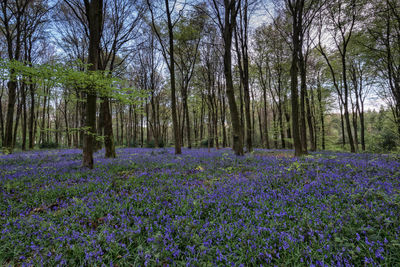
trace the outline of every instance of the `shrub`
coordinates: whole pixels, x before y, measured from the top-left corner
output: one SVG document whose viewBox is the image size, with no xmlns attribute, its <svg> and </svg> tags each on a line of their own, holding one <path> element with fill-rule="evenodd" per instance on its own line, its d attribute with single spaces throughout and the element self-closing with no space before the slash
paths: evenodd
<svg viewBox="0 0 400 267">
<path fill-rule="evenodd" d="M 59 147 L 59 145 L 57 143 L 53 142 L 44 142 L 40 144 L 39 147 L 41 149 L 55 149 Z"/>
<path fill-rule="evenodd" d="M 201 147 L 206 147 L 207 149 L 208 145 L 208 139 L 207 139 L 205 139 L 201 141 L 200 146 Z M 211 139 L 210 137 L 209 141 L 210 139 L 210 147 L 213 147 L 214 145 L 214 139 Z"/>
<path fill-rule="evenodd" d="M 148 148 L 155 148 L 155 141 L 153 140 L 149 140 L 151 141 L 146 141 L 145 145 L 147 149 Z M 161 139 L 158 143 L 158 147 L 161 148 L 163 148 L 165 145 L 163 141 Z"/>
</svg>

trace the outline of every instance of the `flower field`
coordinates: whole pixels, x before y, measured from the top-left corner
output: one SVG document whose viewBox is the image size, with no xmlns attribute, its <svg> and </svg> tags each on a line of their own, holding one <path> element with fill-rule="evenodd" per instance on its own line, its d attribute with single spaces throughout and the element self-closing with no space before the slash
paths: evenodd
<svg viewBox="0 0 400 267">
<path fill-rule="evenodd" d="M 117 159 L 103 159 L 103 151 L 96 154 L 94 170 L 81 169 L 81 150 L 58 150 L 27 152 L 0 156 L 0 266 L 224 266 L 310 265 L 323 266 L 362 266 L 367 265 L 400 266 L 400 160 L 396 156 L 364 154 L 330 153 L 316 153 L 300 159 L 279 156 L 266 150 L 259 150 L 244 157 L 236 157 L 228 150 L 184 150 L 182 155 L 174 155 L 172 149 L 119 149 Z"/>
</svg>

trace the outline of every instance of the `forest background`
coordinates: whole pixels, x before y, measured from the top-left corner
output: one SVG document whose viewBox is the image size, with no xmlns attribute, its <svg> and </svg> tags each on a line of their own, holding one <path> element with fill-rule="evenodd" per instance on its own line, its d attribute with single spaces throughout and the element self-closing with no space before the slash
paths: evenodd
<svg viewBox="0 0 400 267">
<path fill-rule="evenodd" d="M 400 3 L 395 0 L 366 1 L 362 0 L 282 0 L 270 1 L 244 0 L 166 1 L 96 0 L 2 0 L 0 4 L 0 69 L 0 143 L 5 153 L 36 148 L 83 148 L 83 166 L 93 167 L 93 152 L 105 147 L 105 157 L 116 157 L 115 146 L 138 147 L 159 147 L 174 146 L 177 154 L 181 153 L 181 147 L 232 147 L 238 156 L 255 148 L 282 149 L 295 149 L 296 156 L 319 150 L 347 150 L 353 152 L 398 152 L 400 131 Z"/>
</svg>

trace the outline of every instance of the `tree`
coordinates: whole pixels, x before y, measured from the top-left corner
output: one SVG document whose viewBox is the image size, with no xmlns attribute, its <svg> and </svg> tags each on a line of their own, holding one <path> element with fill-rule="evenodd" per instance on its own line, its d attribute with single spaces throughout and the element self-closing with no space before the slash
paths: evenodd
<svg viewBox="0 0 400 267">
<path fill-rule="evenodd" d="M 332 63 L 322 43 L 322 26 L 320 26 L 319 33 L 319 42 L 318 49 L 324 58 L 331 72 L 333 83 L 338 95 L 339 101 L 343 104 L 344 116 L 351 152 L 356 152 L 356 149 L 353 136 L 351 129 L 349 110 L 349 91 L 348 76 L 347 52 L 350 41 L 354 32 L 354 28 L 359 17 L 361 9 L 361 3 L 357 0 L 336 0 L 328 2 L 325 12 L 321 13 L 320 20 L 322 20 L 322 16 L 326 16 L 328 20 L 328 30 L 332 38 L 338 52 L 339 52 L 341 64 L 341 75 L 343 87 L 343 91 L 342 91 Z"/>
<path fill-rule="evenodd" d="M 177 0 L 172 1 L 172 8 L 169 0 L 165 0 L 164 5 L 164 9 L 166 13 L 167 19 L 166 23 L 167 29 L 168 43 L 162 37 L 159 29 L 156 24 L 154 13 L 154 5 L 151 4 L 149 0 L 147 0 L 147 4 L 150 11 L 153 30 L 157 37 L 159 41 L 162 48 L 162 53 L 167 64 L 169 70 L 170 76 L 171 98 L 171 108 L 172 114 L 173 128 L 175 147 L 175 154 L 181 154 L 181 146 L 180 133 L 178 125 L 176 93 L 175 63 L 174 40 L 174 28 L 181 15 L 183 8 L 179 14 L 174 22 L 172 17 Z"/>
<path fill-rule="evenodd" d="M 132 41 L 137 35 L 137 28 L 140 22 L 140 14 L 143 8 L 137 7 L 134 5 L 132 1 L 124 0 L 112 0 L 110 3 L 110 7 L 106 10 L 105 14 L 101 48 L 99 69 L 108 71 L 111 77 L 116 68 L 124 63 L 127 57 L 126 55 L 119 59 L 118 54 L 123 48 L 132 50 L 128 43 Z M 105 95 L 101 96 L 101 100 L 98 132 L 102 135 L 104 132 L 105 158 L 112 158 L 116 157 L 113 132 L 110 102 L 109 96 Z"/>
<path fill-rule="evenodd" d="M 298 87 L 299 59 L 299 54 L 301 50 L 302 19 L 304 6 L 304 0 L 286 0 L 286 4 L 291 15 L 292 23 L 292 60 L 290 72 L 291 76 L 291 97 L 292 119 L 292 127 L 293 139 L 295 151 L 295 156 L 300 156 L 306 153 L 302 144 L 300 132 L 300 127 L 298 91 Z"/>
<path fill-rule="evenodd" d="M 253 130 L 251 122 L 250 100 L 249 71 L 249 54 L 248 50 L 249 28 L 249 22 L 250 18 L 249 14 L 251 6 L 255 4 L 255 1 L 243 0 L 241 2 L 241 6 L 239 10 L 238 23 L 236 23 L 235 32 L 235 46 L 237 54 L 238 63 L 240 78 L 243 87 L 244 97 L 245 112 L 246 132 L 246 141 L 247 151 L 250 152 L 253 150 L 253 146 L 252 141 Z"/>
<path fill-rule="evenodd" d="M 25 28 L 25 18 L 30 1 L 26 0 L 22 1 L 5 0 L 0 2 L 1 13 L 0 14 L 0 23 L 1 21 L 0 29 L 6 40 L 7 46 L 7 52 L 8 59 L 17 61 L 21 60 L 22 48 L 23 44 L 22 42 L 23 32 Z M 7 153 L 11 153 L 13 149 L 13 127 L 15 103 L 17 98 L 17 87 L 18 85 L 16 77 L 14 74 L 15 70 L 10 68 L 10 78 L 7 84 L 8 90 L 8 95 L 6 119 L 5 132 L 3 148 Z"/>
<path fill-rule="evenodd" d="M 102 31 L 103 9 L 103 0 L 84 0 L 85 14 L 88 22 L 89 38 L 89 48 L 88 55 L 89 71 L 95 71 L 99 69 L 99 64 L 100 42 Z M 96 102 L 97 94 L 95 88 L 87 88 L 86 97 L 86 125 L 83 152 L 83 167 L 93 168 L 93 157 L 94 143 L 96 131 Z"/>
<path fill-rule="evenodd" d="M 221 1 L 213 0 L 211 2 L 213 12 L 224 40 L 224 71 L 226 83 L 226 93 L 228 100 L 230 111 L 232 127 L 233 149 L 236 155 L 244 155 L 241 126 L 238 109 L 235 98 L 232 74 L 232 57 L 231 52 L 233 31 L 234 31 L 236 24 L 236 20 L 241 4 L 241 0 L 224 0 L 222 4 Z"/>
<path fill-rule="evenodd" d="M 384 98 L 391 108 L 397 127 L 397 131 L 400 136 L 400 54 L 400 3 L 396 0 L 381 0 L 372 2 L 366 17 L 363 30 L 368 33 L 363 44 L 369 51 L 371 61 L 370 63 L 374 68 L 380 80 L 376 82 L 384 89 L 378 93 Z"/>
<path fill-rule="evenodd" d="M 189 110 L 188 104 L 189 86 L 193 76 L 199 53 L 199 47 L 202 37 L 203 30 L 205 26 L 206 20 L 203 5 L 196 6 L 194 11 L 182 17 L 181 21 L 177 25 L 176 42 L 177 40 L 176 51 L 176 64 L 179 71 L 179 75 L 183 108 L 183 113 L 182 130 L 184 125 L 186 122 L 186 132 L 188 147 L 190 149 L 192 145 L 191 138 L 191 132 Z"/>
</svg>

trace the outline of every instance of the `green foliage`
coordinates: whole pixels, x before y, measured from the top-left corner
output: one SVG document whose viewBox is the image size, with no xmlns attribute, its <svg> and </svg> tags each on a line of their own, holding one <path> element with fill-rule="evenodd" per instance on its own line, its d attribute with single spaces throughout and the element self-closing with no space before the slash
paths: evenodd
<svg viewBox="0 0 400 267">
<path fill-rule="evenodd" d="M 53 142 L 42 142 L 39 146 L 40 149 L 56 149 L 60 146 L 57 143 Z"/>
<path fill-rule="evenodd" d="M 214 139 L 210 139 L 212 138 L 208 139 L 210 140 L 206 139 L 202 140 L 200 143 L 200 147 L 207 148 L 209 143 L 210 143 L 210 147 L 213 147 L 214 145 Z"/>
<path fill-rule="evenodd" d="M 88 65 L 79 61 L 75 61 L 67 64 L 41 64 L 34 65 L 26 62 L 14 61 L 0 60 L 0 79 L 4 80 L 23 79 L 26 84 L 32 83 L 51 87 L 60 86 L 76 88 L 87 92 L 94 91 L 100 96 L 111 98 L 125 104 L 136 104 L 141 103 L 142 99 L 147 96 L 145 91 L 136 89 L 123 79 L 110 76 L 108 71 L 87 71 Z"/>
<path fill-rule="evenodd" d="M 146 146 L 146 148 L 155 148 L 155 141 L 153 140 L 146 140 L 145 144 Z M 158 145 L 159 148 L 161 148 L 165 147 L 165 145 L 163 140 L 159 140 Z"/>
</svg>

